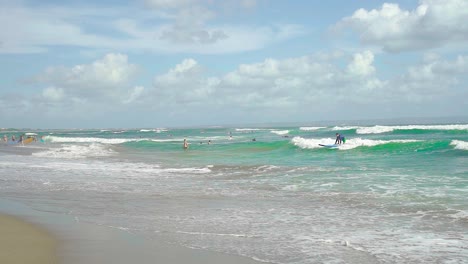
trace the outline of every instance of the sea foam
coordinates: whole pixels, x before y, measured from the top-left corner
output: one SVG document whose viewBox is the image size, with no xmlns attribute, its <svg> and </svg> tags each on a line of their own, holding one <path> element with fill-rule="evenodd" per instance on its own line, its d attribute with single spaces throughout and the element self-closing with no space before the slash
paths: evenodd
<svg viewBox="0 0 468 264">
<path fill-rule="evenodd" d="M 112 138 L 107 138 L 85 137 L 64 137 L 50 136 L 46 136 L 44 139 L 49 142 L 60 143 L 93 143 L 114 144 L 121 144 L 127 142 L 132 142 L 144 140 L 145 139 L 134 139 Z"/>
<path fill-rule="evenodd" d="M 278 135 L 285 135 L 289 133 L 289 130 L 275 130 L 270 132 Z"/>
<path fill-rule="evenodd" d="M 303 131 L 313 131 L 325 128 L 326 127 L 300 127 L 299 129 Z"/>
<path fill-rule="evenodd" d="M 394 126 L 378 126 L 380 125 L 369 127 L 358 127 L 356 131 L 357 134 L 375 134 L 391 132 L 395 130 L 416 130 L 414 129 L 423 130 L 468 130 L 468 124 L 454 124 L 452 125 L 416 125 Z"/>
<path fill-rule="evenodd" d="M 351 139 L 347 139 L 345 144 L 339 145 L 338 149 L 345 150 L 353 149 L 359 147 L 369 147 L 386 144 L 393 143 L 406 143 L 417 142 L 420 140 L 374 140 L 358 138 Z M 304 149 L 312 149 L 321 148 L 320 144 L 333 144 L 336 140 L 331 138 L 311 139 L 307 139 L 300 137 L 295 137 L 292 139 L 292 143 L 297 146 Z"/>
<path fill-rule="evenodd" d="M 93 143 L 88 145 L 65 145 L 61 147 L 57 148 L 52 148 L 45 151 L 34 153 L 32 155 L 40 157 L 46 157 L 61 158 L 70 159 L 92 157 L 102 157 L 111 156 L 115 154 L 115 152 L 105 145 L 97 143 Z"/>
<path fill-rule="evenodd" d="M 468 150 L 468 142 L 457 140 L 452 140 L 450 144 L 451 145 L 453 145 L 455 149 L 466 150 Z"/>
</svg>

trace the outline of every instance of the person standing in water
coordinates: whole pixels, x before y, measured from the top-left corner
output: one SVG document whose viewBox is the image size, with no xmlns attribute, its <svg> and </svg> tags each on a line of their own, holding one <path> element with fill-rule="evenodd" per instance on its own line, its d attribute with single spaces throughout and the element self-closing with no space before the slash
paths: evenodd
<svg viewBox="0 0 468 264">
<path fill-rule="evenodd" d="M 338 133 L 336 133 L 336 137 L 335 144 L 341 144 L 343 143 L 344 145 L 345 141 L 345 137 L 342 135 Z"/>
<path fill-rule="evenodd" d="M 184 149 L 188 149 L 189 147 L 189 145 L 186 139 L 184 139 L 183 146 Z"/>
</svg>

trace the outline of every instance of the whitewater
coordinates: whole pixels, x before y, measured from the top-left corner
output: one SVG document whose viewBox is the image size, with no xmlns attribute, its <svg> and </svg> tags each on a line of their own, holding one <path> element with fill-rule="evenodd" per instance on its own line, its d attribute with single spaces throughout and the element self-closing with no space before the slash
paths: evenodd
<svg viewBox="0 0 468 264">
<path fill-rule="evenodd" d="M 81 221 L 120 229 L 152 239 L 158 239 L 186 247 L 244 256 L 269 263 L 465 263 L 468 258 L 468 123 L 423 123 L 390 124 L 370 122 L 366 124 L 303 124 L 295 126 L 246 126 L 191 128 L 167 128 L 44 130 L 2 129 L 0 134 L 10 136 L 30 132 L 36 133 L 43 140 L 22 146 L 10 143 L 0 145 L 0 196 L 25 203 L 34 208 L 72 216 Z M 335 133 L 346 135 L 346 143 L 334 149 L 323 148 L 318 144 L 333 144 Z M 184 151 L 182 144 L 185 138 L 190 147 Z"/>
</svg>

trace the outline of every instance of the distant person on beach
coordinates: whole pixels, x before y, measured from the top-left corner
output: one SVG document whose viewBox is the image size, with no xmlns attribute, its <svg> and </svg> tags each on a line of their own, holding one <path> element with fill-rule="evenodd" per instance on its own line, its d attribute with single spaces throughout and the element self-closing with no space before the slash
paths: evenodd
<svg viewBox="0 0 468 264">
<path fill-rule="evenodd" d="M 345 137 L 342 135 L 338 133 L 336 133 L 336 137 L 335 144 L 341 144 L 343 143 L 344 145 L 345 141 Z"/>
<path fill-rule="evenodd" d="M 189 145 L 186 139 L 184 139 L 183 146 L 184 149 L 188 149 L 189 147 Z"/>
<path fill-rule="evenodd" d="M 8 142 L 8 138 L 7 135 L 4 135 L 3 140 L 6 144 Z"/>
<path fill-rule="evenodd" d="M 15 135 L 12 135 L 11 140 L 14 142 L 16 142 L 16 138 Z"/>
<path fill-rule="evenodd" d="M 211 144 L 211 139 L 210 141 L 209 139 L 207 144 Z"/>
<path fill-rule="evenodd" d="M 18 142 L 19 143 L 23 144 L 24 137 L 25 136 L 21 135 Z"/>
</svg>

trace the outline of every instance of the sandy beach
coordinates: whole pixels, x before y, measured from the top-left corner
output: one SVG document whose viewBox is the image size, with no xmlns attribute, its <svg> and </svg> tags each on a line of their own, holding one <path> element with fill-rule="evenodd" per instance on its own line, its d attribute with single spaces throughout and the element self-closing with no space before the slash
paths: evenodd
<svg viewBox="0 0 468 264">
<path fill-rule="evenodd" d="M 0 263 L 19 264 L 26 264 L 30 263 L 43 264 L 50 264 L 59 263 L 56 255 L 57 241 L 50 233 L 39 227 L 9 215 L 0 215 Z"/>
<path fill-rule="evenodd" d="M 163 241 L 149 239 L 121 230 L 78 221 L 69 216 L 43 211 L 37 211 L 20 202 L 10 200 L 0 199 L 0 259 L 0 263 L 19 264 L 53 264 L 57 263 L 66 264 L 104 264 L 108 263 L 117 264 L 133 263 L 144 264 L 156 263 L 167 264 L 183 264 L 187 263 L 202 264 L 216 263 L 235 264 L 255 264 L 262 263 L 244 257 L 202 250 L 191 249 L 176 245 L 167 244 Z"/>
</svg>

